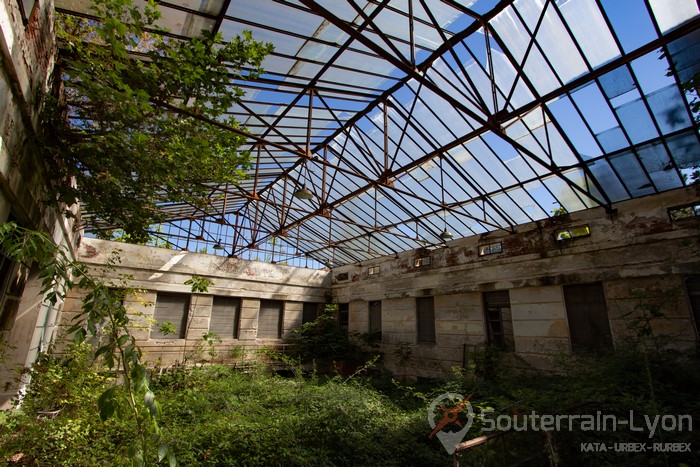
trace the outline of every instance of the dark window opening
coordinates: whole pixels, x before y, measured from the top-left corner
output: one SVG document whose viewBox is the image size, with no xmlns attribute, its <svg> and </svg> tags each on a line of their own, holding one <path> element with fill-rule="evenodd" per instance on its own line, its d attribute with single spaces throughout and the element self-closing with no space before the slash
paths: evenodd
<svg viewBox="0 0 700 467">
<path fill-rule="evenodd" d="M 504 350 L 511 351 L 515 350 L 509 291 L 501 291 L 485 292 L 483 295 L 483 301 L 487 334 L 487 342 Z"/>
<path fill-rule="evenodd" d="M 417 326 L 417 337 L 419 343 L 436 343 L 435 325 L 434 297 L 420 297 L 416 298 Z"/>
<path fill-rule="evenodd" d="M 369 303 L 369 338 L 376 341 L 381 341 L 382 327 L 382 312 L 381 301 L 373 301 Z"/>
<path fill-rule="evenodd" d="M 596 351 L 612 349 L 612 339 L 602 284 L 598 283 L 567 285 L 563 287 L 571 340 L 572 350 L 577 351 Z"/>
<path fill-rule="evenodd" d="M 342 330 L 347 334 L 349 330 L 349 304 L 345 303 L 340 303 L 338 309 L 338 327 Z"/>
<path fill-rule="evenodd" d="M 700 334 L 700 275 L 694 275 L 686 278 L 686 287 L 691 309 L 695 323 L 696 333 Z"/>
<path fill-rule="evenodd" d="M 302 320 L 302 325 L 306 323 L 314 321 L 321 314 L 323 309 L 323 305 L 318 303 L 312 303 L 306 302 L 308 303 L 303 303 Z"/>
</svg>

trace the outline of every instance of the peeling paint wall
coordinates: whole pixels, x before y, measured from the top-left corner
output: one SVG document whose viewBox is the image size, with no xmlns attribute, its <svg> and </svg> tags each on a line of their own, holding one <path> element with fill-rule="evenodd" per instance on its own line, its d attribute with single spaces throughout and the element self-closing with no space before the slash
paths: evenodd
<svg viewBox="0 0 700 467">
<path fill-rule="evenodd" d="M 55 41 L 53 27 L 53 2 L 49 0 L 38 0 L 24 18 L 17 0 L 1 0 L 0 7 L 0 224 L 12 219 L 25 227 L 48 233 L 56 244 L 64 246 L 70 254 L 74 254 L 75 246 L 79 241 L 79 233 L 73 229 L 73 222 L 66 219 L 57 208 L 48 207 L 45 203 L 44 189 L 48 179 L 35 139 L 40 133 L 39 119 L 43 93 L 48 88 L 55 57 Z M 40 285 L 36 278 L 36 271 L 22 271 L 16 266 L 8 274 L 12 283 L 0 296 L 0 321 L 3 325 L 0 334 L 4 352 L 4 360 L 0 373 L 0 408 L 5 408 L 9 399 L 14 396 L 19 388 L 16 369 L 32 364 L 40 351 L 45 349 L 53 337 L 61 303 L 50 308 L 40 294 Z"/>
<path fill-rule="evenodd" d="M 423 376 L 443 375 L 451 366 L 469 364 L 470 354 L 484 349 L 487 337 L 483 298 L 485 292 L 508 290 L 515 351 L 505 355 L 513 364 L 551 369 L 553 357 L 571 351 L 571 335 L 563 287 L 572 284 L 601 283 L 613 344 L 618 347 L 637 334 L 643 317 L 653 311 L 662 313 L 664 317 L 651 320 L 654 335 L 677 348 L 688 349 L 696 345 L 697 333 L 685 288 L 684 277 L 700 273 L 700 217 L 671 222 L 667 208 L 698 202 L 700 188 L 696 185 L 674 191 L 617 204 L 613 213 L 597 208 L 519 226 L 516 232 L 495 232 L 448 242 L 446 248 L 412 251 L 366 263 L 338 268 L 333 271 L 333 298 L 335 302 L 350 303 L 350 331 L 362 333 L 369 331 L 369 301 L 382 301 L 382 347 L 388 366 L 395 372 Z M 434 295 L 436 343 L 417 343 L 416 316 L 416 297 Z M 555 230 L 589 225 L 590 236 L 560 241 L 554 239 Z M 501 242 L 502 253 L 479 256 L 480 246 Z M 401 364 L 397 355 L 407 346 L 412 351 L 409 361 Z M 415 267 L 414 259 L 429 256 L 430 265 Z M 379 265 L 380 274 L 368 275 L 369 267 Z"/>
<path fill-rule="evenodd" d="M 185 360 L 194 361 L 201 359 L 220 361 L 240 360 L 253 352 L 263 346 L 281 346 L 292 330 L 302 324 L 303 303 L 325 303 L 330 301 L 330 272 L 202 254 L 112 242 L 85 238 L 79 250 L 79 259 L 98 272 L 115 250 L 121 260 L 114 271 L 105 271 L 106 277 L 116 280 L 120 274 L 129 275 L 128 286 L 143 290 L 128 300 L 127 307 L 133 318 L 141 327 L 134 331 L 147 361 L 166 365 Z M 190 296 L 188 324 L 185 339 L 155 339 L 150 336 L 158 293 L 183 293 Z M 214 296 L 241 298 L 238 339 L 225 338 L 215 346 L 216 356 L 208 355 L 209 346 L 201 341 L 202 336 L 211 330 L 210 320 Z M 280 339 L 260 339 L 257 335 L 260 304 L 262 300 L 274 300 L 283 304 Z M 81 307 L 81 291 L 73 291 L 65 306 L 62 321 L 67 324 Z M 185 284 L 194 274 L 213 281 L 205 294 L 191 294 L 191 286 Z"/>
</svg>

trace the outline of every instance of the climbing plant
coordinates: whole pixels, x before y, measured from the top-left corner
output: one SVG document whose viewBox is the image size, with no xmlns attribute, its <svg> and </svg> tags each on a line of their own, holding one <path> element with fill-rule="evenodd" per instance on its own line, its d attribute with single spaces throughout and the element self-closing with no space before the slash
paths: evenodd
<svg viewBox="0 0 700 467">
<path fill-rule="evenodd" d="M 204 207 L 211 190 L 207 182 L 236 184 L 244 175 L 244 171 L 250 164 L 250 153 L 238 150 L 246 139 L 235 120 L 224 116 L 244 93 L 236 81 L 257 78 L 263 58 L 272 51 L 272 44 L 256 42 L 248 31 L 225 43 L 221 35 L 202 31 L 200 36 L 187 41 L 168 37 L 158 26 L 159 12 L 154 1 L 138 7 L 129 0 L 93 0 L 92 6 L 96 19 L 88 19 L 57 13 L 56 31 L 60 50 L 56 76 L 63 86 L 60 98 L 48 97 L 44 115 L 46 137 L 42 141 L 53 182 L 49 192 L 55 200 L 71 205 L 79 199 L 90 214 L 89 221 L 103 221 L 122 228 L 127 238 L 136 243 L 148 240 L 148 227 L 165 219 L 157 206 L 165 202 L 186 202 Z"/>
<path fill-rule="evenodd" d="M 141 352 L 131 331 L 131 324 L 125 305 L 125 297 L 133 291 L 126 287 L 127 276 L 115 281 L 109 280 L 70 258 L 65 249 L 57 245 L 44 233 L 22 228 L 11 222 L 0 225 L 0 252 L 30 270 L 35 271 L 41 283 L 41 293 L 50 304 L 54 305 L 65 300 L 69 291 L 75 287 L 84 291 L 81 310 L 76 314 L 67 332 L 78 343 L 84 342 L 87 337 L 99 337 L 100 344 L 94 354 L 110 371 L 118 375 L 113 384 L 100 395 L 97 401 L 101 419 L 116 417 L 133 422 L 134 439 L 129 449 L 133 465 L 147 465 L 155 458 L 159 461 L 167 458 L 170 465 L 176 465 L 176 460 L 169 447 L 163 440 L 158 421 L 160 408 L 150 387 L 150 380 L 146 366 L 141 360 Z M 112 270 L 119 259 L 116 251 L 101 268 Z"/>
</svg>

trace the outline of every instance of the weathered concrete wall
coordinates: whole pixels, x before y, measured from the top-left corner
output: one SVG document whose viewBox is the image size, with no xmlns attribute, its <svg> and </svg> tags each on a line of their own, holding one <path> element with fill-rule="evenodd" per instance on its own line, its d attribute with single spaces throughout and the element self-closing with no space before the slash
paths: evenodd
<svg viewBox="0 0 700 467">
<path fill-rule="evenodd" d="M 208 344 L 199 352 L 202 345 L 201 337 L 210 330 L 210 318 L 214 296 L 241 298 L 241 303 L 238 339 L 229 338 L 216 345 L 215 360 L 226 360 L 232 353 L 251 352 L 262 346 L 280 346 L 293 329 L 301 325 L 304 302 L 322 303 L 330 301 L 330 272 L 230 258 L 112 242 L 86 238 L 79 248 L 79 259 L 98 271 L 108 260 L 113 251 L 118 250 L 120 262 L 114 271 L 104 271 L 106 278 L 116 279 L 123 274 L 129 275 L 128 286 L 144 290 L 128 300 L 127 308 L 140 326 L 135 333 L 146 359 L 166 365 L 185 360 L 210 359 Z M 152 339 L 150 334 L 158 292 L 190 293 L 190 309 L 185 339 Z M 275 300 L 283 303 L 281 339 L 261 339 L 257 338 L 258 316 L 261 300 Z M 81 291 L 74 291 L 66 302 L 62 322 L 68 322 L 80 308 L 82 295 Z M 195 274 L 213 281 L 205 294 L 192 294 L 190 286 L 184 283 Z"/>
<path fill-rule="evenodd" d="M 651 321 L 654 333 L 663 336 L 677 348 L 691 348 L 698 338 L 683 282 L 684 276 L 700 273 L 700 218 L 671 222 L 666 208 L 698 202 L 700 189 L 697 185 L 662 194 L 619 203 L 612 215 L 599 208 L 519 226 L 516 233 L 496 232 L 448 242 L 447 247 L 425 251 L 412 251 L 366 263 L 338 268 L 333 271 L 333 301 L 342 303 L 349 302 L 351 331 L 368 332 L 368 302 L 382 300 L 382 349 L 391 368 L 402 372 L 396 355 L 399 348 L 408 344 L 413 353 L 407 364 L 415 375 L 432 376 L 445 371 L 446 367 L 463 364 L 463 352 L 481 348 L 486 340 L 483 300 L 484 291 L 509 290 L 516 355 L 538 368 L 548 368 L 553 355 L 571 352 L 569 326 L 563 291 L 564 284 L 602 283 L 614 345 L 620 347 L 635 331 L 629 330 L 637 318 L 653 309 L 664 314 Z M 415 296 L 435 296 L 436 344 L 417 344 Z M 553 235 L 556 229 L 585 225 L 590 227 L 590 236 L 557 242 Z M 479 256 L 479 245 L 502 242 L 503 253 Z M 431 265 L 414 267 L 414 259 L 427 255 L 431 258 Z M 368 275 L 367 268 L 380 265 L 380 275 Z M 338 280 L 338 276 L 346 273 L 347 280 Z"/>
<path fill-rule="evenodd" d="M 62 216 L 58 208 L 52 208 L 43 203 L 47 176 L 34 139 L 40 133 L 39 118 L 43 92 L 47 88 L 54 61 L 55 40 L 53 30 L 53 2 L 49 0 L 38 0 L 27 18 L 22 18 L 18 1 L 1 0 L 0 9 L 0 224 L 12 219 L 25 227 L 48 232 L 56 243 L 66 248 L 72 256 L 80 236 L 73 228 L 73 223 Z M 45 349 L 54 334 L 60 303 L 53 307 L 48 306 L 41 295 L 35 271 L 23 271 L 17 268 L 20 277 L 15 288 L 20 293 L 0 296 L 0 313 L 5 326 L 0 332 L 4 352 L 4 362 L 0 371 L 0 407 L 6 407 L 7 400 L 17 393 L 17 367 L 30 366 L 39 351 Z"/>
</svg>

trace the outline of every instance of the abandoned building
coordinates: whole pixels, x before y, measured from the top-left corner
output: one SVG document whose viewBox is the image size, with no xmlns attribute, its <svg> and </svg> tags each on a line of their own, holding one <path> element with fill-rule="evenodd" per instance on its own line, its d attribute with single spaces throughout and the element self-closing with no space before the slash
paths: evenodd
<svg viewBox="0 0 700 467">
<path fill-rule="evenodd" d="M 121 227 L 89 221 L 92 213 L 70 208 L 79 216 L 66 219 L 60 207 L 43 202 L 47 173 L 36 142 L 41 132 L 42 93 L 53 85 L 57 48 L 53 19 L 57 13 L 90 18 L 88 3 L 63 0 L 3 0 L 0 14 L 2 69 L 0 88 L 0 219 L 49 233 L 74 258 L 99 269 L 118 248 L 120 261 L 112 275 L 126 274 L 139 293 L 128 299 L 131 312 L 145 324 L 134 331 L 147 358 L 162 363 L 180 362 L 201 337 L 210 331 L 220 336 L 219 355 L 236 356 L 264 345 L 283 345 L 291 330 L 316 317 L 325 304 L 337 304 L 337 323 L 349 333 L 374 333 L 389 369 L 417 376 L 437 376 L 467 362 L 469 352 L 491 344 L 524 365 L 545 369 L 552 353 L 615 349 L 634 332 L 630 325 L 646 310 L 655 310 L 652 329 L 680 350 L 696 348 L 700 321 L 700 159 L 697 76 L 700 71 L 700 14 L 695 0 L 513 0 L 360 2 L 299 0 L 160 1 L 161 24 L 173 38 L 187 40 L 203 30 L 221 33 L 226 41 L 245 31 L 275 46 L 257 80 L 239 83 L 246 93 L 229 112 L 251 134 L 244 148 L 253 154 L 248 176 L 237 185 L 211 185 L 211 201 L 204 210 L 183 202 L 161 206 L 169 218 L 151 229 L 160 247 L 121 243 L 97 238 L 97 232 Z M 0 323 L 4 345 L 2 400 L 17 393 L 16 366 L 29 366 L 61 332 L 61 327 L 81 305 L 81 291 L 74 290 L 65 302 L 50 306 L 40 294 L 36 271 L 26 272 L 3 256 L 0 266 Z M 185 282 L 195 274 L 213 282 L 206 293 L 193 293 Z M 173 323 L 175 332 L 163 334 L 150 320 Z M 396 357 L 400 348 L 410 349 L 409 359 Z"/>
</svg>

